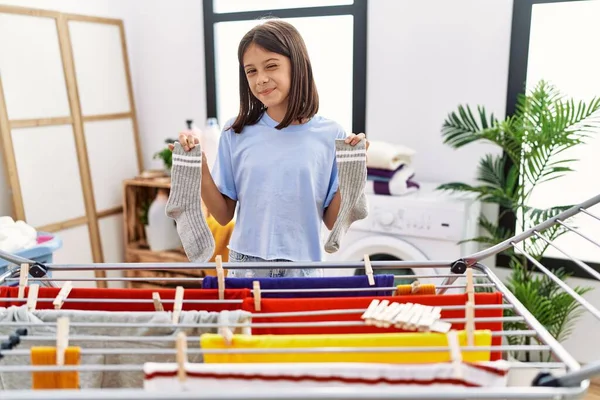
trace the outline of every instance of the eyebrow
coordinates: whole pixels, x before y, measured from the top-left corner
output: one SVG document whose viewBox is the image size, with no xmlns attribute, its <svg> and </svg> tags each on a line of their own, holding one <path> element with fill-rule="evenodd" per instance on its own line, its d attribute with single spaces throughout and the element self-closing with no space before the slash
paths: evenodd
<svg viewBox="0 0 600 400">
<path fill-rule="evenodd" d="M 264 61 L 264 63 L 270 62 L 271 61 L 279 61 L 279 59 L 277 58 L 271 57 L 273 58 L 270 58 Z M 244 68 L 250 67 L 251 66 L 255 66 L 252 64 L 247 64 L 243 66 L 245 67 Z"/>
</svg>

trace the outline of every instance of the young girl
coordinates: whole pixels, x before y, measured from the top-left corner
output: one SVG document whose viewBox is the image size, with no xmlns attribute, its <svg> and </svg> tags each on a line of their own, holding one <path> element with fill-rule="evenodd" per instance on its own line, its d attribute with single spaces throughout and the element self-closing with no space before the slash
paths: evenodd
<svg viewBox="0 0 600 400">
<path fill-rule="evenodd" d="M 223 226 L 231 221 L 237 206 L 237 219 L 229 245 L 231 262 L 302 261 L 321 261 L 322 250 L 321 233 L 322 221 L 331 231 L 337 218 L 341 203 L 336 162 L 336 139 L 345 139 L 346 144 L 354 146 L 363 140 L 367 144 L 364 133 L 347 135 L 338 123 L 317 115 L 319 99 L 305 43 L 297 30 L 290 23 L 271 18 L 251 29 L 241 40 L 238 51 L 240 79 L 240 113 L 225 124 L 220 140 L 217 158 L 211 174 L 202 153 L 201 197 L 211 215 Z M 245 277 L 318 276 L 320 271 L 313 269 L 232 270 L 228 276 Z M 185 152 L 192 150 L 200 141 L 188 131 L 179 134 L 179 143 Z"/>
</svg>

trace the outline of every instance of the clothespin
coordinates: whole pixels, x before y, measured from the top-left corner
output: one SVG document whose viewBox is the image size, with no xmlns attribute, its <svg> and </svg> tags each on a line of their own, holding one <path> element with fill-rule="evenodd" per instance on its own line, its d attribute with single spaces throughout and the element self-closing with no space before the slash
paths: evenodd
<svg viewBox="0 0 600 400">
<path fill-rule="evenodd" d="M 181 286 L 177 286 L 176 289 L 174 303 L 173 307 L 172 322 L 174 324 L 178 324 L 179 320 L 179 317 L 182 310 L 183 301 L 184 293 L 184 288 Z"/>
<path fill-rule="evenodd" d="M 37 303 L 39 288 L 39 284 L 33 284 L 29 286 L 27 301 L 27 307 L 28 311 L 35 311 Z"/>
<path fill-rule="evenodd" d="M 373 275 L 373 271 L 368 253 L 364 255 L 365 272 L 368 278 L 368 281 L 370 286 L 374 286 L 376 284 L 375 283 Z"/>
<path fill-rule="evenodd" d="M 229 319 L 229 311 L 227 310 L 220 311 L 218 323 L 219 322 L 218 332 L 223 338 L 226 345 L 231 345 L 233 337 L 233 333 L 230 328 L 228 323 Z"/>
<path fill-rule="evenodd" d="M 376 318 L 385 312 L 389 304 L 389 300 L 381 300 L 371 315 L 367 318 L 366 318 L 365 322 L 367 325 L 371 325 L 376 324 Z"/>
<path fill-rule="evenodd" d="M 66 281 L 53 302 L 54 308 L 57 309 L 61 309 L 65 299 L 67 298 L 72 288 L 72 282 L 70 281 Z"/>
<path fill-rule="evenodd" d="M 448 340 L 448 344 L 450 352 L 450 358 L 453 365 L 455 378 L 458 379 L 463 379 L 462 368 L 462 355 L 458 338 L 456 330 L 451 330 L 445 334 Z"/>
<path fill-rule="evenodd" d="M 397 303 L 391 303 L 383 313 L 379 315 L 376 322 L 376 326 L 381 327 L 389 327 L 392 323 L 393 320 L 404 305 Z"/>
<path fill-rule="evenodd" d="M 23 299 L 25 295 L 25 287 L 27 286 L 29 273 L 29 264 L 25 263 L 21 263 L 20 273 L 19 286 L 18 293 L 18 297 L 19 299 Z"/>
<path fill-rule="evenodd" d="M 161 298 L 158 292 L 153 292 L 152 294 L 153 304 L 154 302 L 155 311 L 159 312 L 163 312 L 164 310 L 164 308 L 162 304 Z"/>
<path fill-rule="evenodd" d="M 471 267 L 468 267 L 466 271 L 466 285 L 467 301 L 471 302 L 474 304 L 475 303 L 474 296 L 474 288 L 473 275 L 473 271 Z"/>
<path fill-rule="evenodd" d="M 65 359 L 65 352 L 68 346 L 69 342 L 69 319 L 66 317 L 60 317 L 57 319 L 56 342 L 56 365 L 60 366 L 64 365 Z"/>
<path fill-rule="evenodd" d="M 414 330 L 418 330 L 418 325 L 420 320 L 424 314 L 425 308 L 426 307 L 420 304 L 414 304 L 413 307 L 413 311 L 410 317 L 410 318 L 406 324 L 408 329 Z"/>
<path fill-rule="evenodd" d="M 373 314 L 377 308 L 379 304 L 379 300 L 377 299 L 373 299 L 375 300 L 372 300 L 367 309 L 361 316 L 361 320 L 362 319 L 366 321 L 371 319 Z"/>
<path fill-rule="evenodd" d="M 420 282 L 417 280 L 416 280 L 411 283 L 411 294 L 415 294 L 419 292 L 420 288 Z"/>
<path fill-rule="evenodd" d="M 256 311 L 261 311 L 261 297 L 260 282 L 258 281 L 253 281 L 253 291 L 254 303 L 254 307 Z"/>
<path fill-rule="evenodd" d="M 393 322 L 394 322 L 396 328 L 402 329 L 406 329 L 407 328 L 407 324 L 409 321 L 412 315 L 414 306 L 416 306 L 412 303 L 405 303 L 405 305 L 401 312 L 396 316 Z"/>
<path fill-rule="evenodd" d="M 187 359 L 187 338 L 185 332 L 181 331 L 177 334 L 176 341 L 176 359 L 178 371 L 178 379 L 180 383 L 185 382 L 187 375 L 186 367 Z"/>
<path fill-rule="evenodd" d="M 467 301 L 465 308 L 465 317 L 466 321 L 465 324 L 465 329 L 467 336 L 467 342 L 468 346 L 474 346 L 474 334 L 475 330 L 474 313 L 474 305 L 471 301 Z"/>
<path fill-rule="evenodd" d="M 221 255 L 217 255 L 215 258 L 217 276 L 218 278 L 218 292 L 219 300 L 224 300 L 225 283 L 224 279 L 224 272 L 222 264 L 222 259 Z"/>
</svg>

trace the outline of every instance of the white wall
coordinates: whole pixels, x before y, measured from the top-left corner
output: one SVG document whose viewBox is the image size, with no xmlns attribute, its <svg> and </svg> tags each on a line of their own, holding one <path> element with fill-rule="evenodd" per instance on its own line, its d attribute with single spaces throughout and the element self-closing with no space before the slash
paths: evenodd
<svg viewBox="0 0 600 400">
<path fill-rule="evenodd" d="M 194 119 L 202 124 L 206 117 L 203 26 L 202 2 L 198 0 L 145 0 L 141 2 L 134 0 L 95 0 L 91 1 L 69 0 L 0 0 L 0 4 L 34 8 L 105 17 L 123 19 L 125 28 L 142 151 L 145 169 L 162 168 L 161 160 L 152 160 L 152 155 L 163 147 L 165 138 L 177 136 L 179 130 L 185 128 L 185 119 Z M 0 215 L 12 215 L 12 199 L 5 173 L 3 157 L 0 153 Z"/>
</svg>

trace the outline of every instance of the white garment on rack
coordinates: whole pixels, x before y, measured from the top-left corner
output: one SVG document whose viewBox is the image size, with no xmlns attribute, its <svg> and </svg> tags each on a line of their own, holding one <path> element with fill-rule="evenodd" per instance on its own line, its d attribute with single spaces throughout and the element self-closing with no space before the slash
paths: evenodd
<svg viewBox="0 0 600 400">
<path fill-rule="evenodd" d="M 506 387 L 509 363 L 501 360 L 478 365 L 463 362 L 460 366 L 463 379 L 456 379 L 453 363 L 419 364 L 332 363 L 247 363 L 225 364 L 206 364 L 186 363 L 187 376 L 183 383 L 178 380 L 177 364 L 173 363 L 162 364 L 149 362 L 144 364 L 144 389 L 150 391 L 197 391 L 230 387 L 235 388 L 242 386 L 249 388 L 259 388 L 268 385 L 273 388 L 283 387 L 332 386 L 342 387 L 355 386 L 391 386 L 406 385 L 450 387 Z"/>
<path fill-rule="evenodd" d="M 31 326 L 25 326 L 28 330 L 28 337 L 37 336 L 56 337 L 56 326 L 49 326 L 45 323 L 56 323 L 57 318 L 63 316 L 68 317 L 71 324 L 82 323 L 141 324 L 164 324 L 164 327 L 133 327 L 107 328 L 70 326 L 69 336 L 82 335 L 121 337 L 127 336 L 140 338 L 146 336 L 175 337 L 179 331 L 185 332 L 187 336 L 200 336 L 204 333 L 217 333 L 217 323 L 225 323 L 219 312 L 196 311 L 181 311 L 179 324 L 215 324 L 214 327 L 199 326 L 192 328 L 178 328 L 172 325 L 172 312 L 122 312 L 100 311 L 58 310 L 42 310 L 29 312 L 25 306 L 17 307 L 13 306 L 8 308 L 0 308 L 0 335 L 12 335 L 18 327 L 3 325 L 8 322 L 36 322 Z M 110 349 L 121 348 L 123 353 L 107 355 L 81 355 L 81 364 L 113 365 L 118 364 L 134 364 L 141 365 L 146 361 L 165 362 L 174 360 L 174 355 L 150 355 L 128 354 L 127 349 L 175 349 L 175 340 L 156 340 L 152 341 L 134 340 L 102 340 L 94 341 L 69 339 L 69 346 L 80 346 L 83 350 L 91 348 Z M 143 376 L 137 371 L 89 371 L 79 373 L 81 389 L 116 388 L 143 388 Z M 23 390 L 31 388 L 31 373 L 0 373 L 0 390 Z M 240 310 L 233 310 L 223 314 L 231 324 L 247 322 L 252 317 L 250 313 Z M 30 365 L 30 356 L 7 355 L 0 360 L 0 365 Z M 55 341 L 23 340 L 18 347 L 19 351 L 35 346 L 55 346 Z M 202 362 L 202 354 L 190 354 L 189 361 Z M 188 349 L 199 348 L 201 344 L 197 341 L 188 341 Z"/>
</svg>

